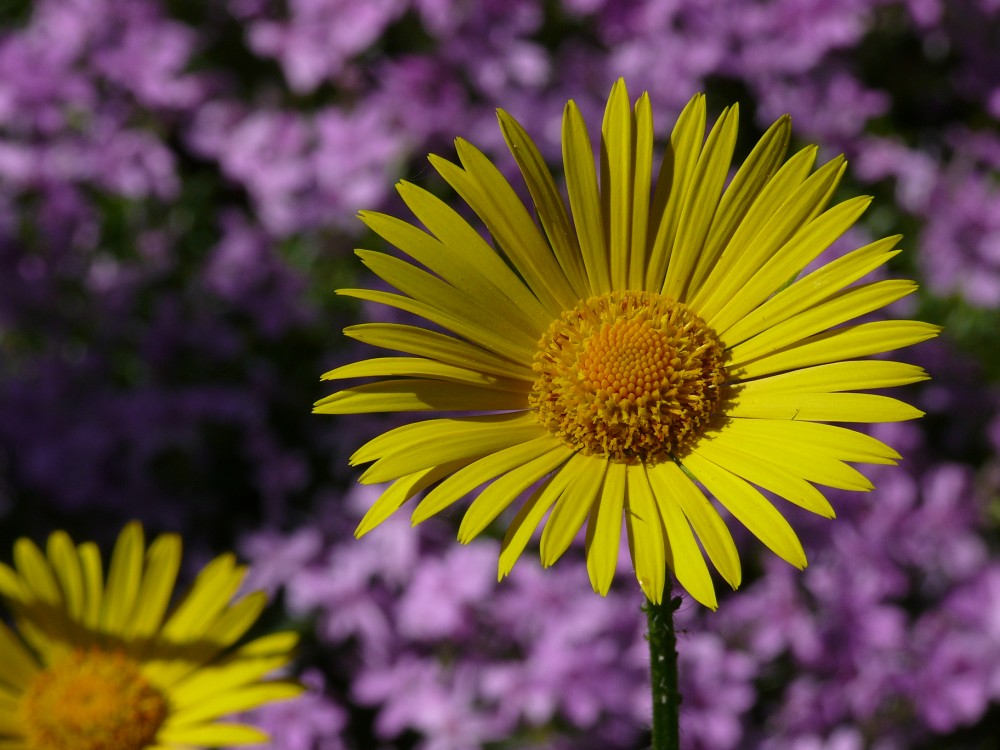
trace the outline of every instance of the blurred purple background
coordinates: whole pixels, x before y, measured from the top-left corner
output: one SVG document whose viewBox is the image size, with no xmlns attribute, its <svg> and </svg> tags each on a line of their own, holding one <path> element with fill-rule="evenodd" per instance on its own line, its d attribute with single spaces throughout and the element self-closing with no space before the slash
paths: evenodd
<svg viewBox="0 0 1000 750">
<path fill-rule="evenodd" d="M 903 231 L 906 250 L 892 272 L 916 276 L 924 287 L 902 312 L 947 326 L 944 337 L 901 356 L 929 368 L 935 380 L 906 394 L 929 413 L 920 423 L 878 428 L 877 435 L 905 454 L 902 466 L 867 470 L 878 490 L 864 496 L 835 494 L 836 522 L 787 511 L 802 534 L 812 564 L 800 574 L 743 539 L 746 584 L 710 614 L 688 599 L 681 607 L 682 737 L 690 750 L 995 749 L 1000 729 L 1000 562 L 998 544 L 1000 325 L 1000 3 L 995 0 L 571 0 L 544 2 L 521 0 L 2 0 L 0 10 L 0 536 L 4 551 L 22 533 L 41 539 L 55 526 L 108 543 L 128 518 L 141 518 L 152 531 L 181 530 L 194 560 L 233 546 L 253 564 L 252 581 L 276 594 L 267 625 L 292 625 L 307 637 L 296 669 L 312 689 L 305 697 L 258 713 L 280 750 L 537 748 L 638 749 L 648 744 L 647 658 L 638 588 L 624 570 L 606 600 L 592 594 L 579 555 L 543 572 L 533 558 L 521 561 L 509 582 L 495 583 L 496 537 L 459 547 L 452 515 L 411 530 L 404 512 L 358 543 L 351 531 L 378 489 L 356 487 L 345 456 L 385 421 L 312 417 L 309 405 L 327 392 L 318 374 L 354 355 L 339 329 L 372 313 L 332 294 L 362 276 L 352 248 L 379 245 L 352 216 L 361 208 L 397 209 L 392 184 L 402 176 L 447 195 L 423 159 L 428 150 L 450 156 L 452 137 L 465 136 L 510 168 L 493 112 L 500 105 L 524 124 L 548 157 L 557 158 L 561 106 L 572 96 L 593 123 L 614 78 L 625 76 L 633 96 L 649 89 L 660 138 L 691 94 L 705 90 L 712 115 L 735 99 L 741 103 L 742 154 L 777 115 L 791 112 L 798 143 L 819 142 L 826 158 L 844 151 L 852 163 L 847 191 L 873 193 L 878 200 L 852 239 Z"/>
</svg>

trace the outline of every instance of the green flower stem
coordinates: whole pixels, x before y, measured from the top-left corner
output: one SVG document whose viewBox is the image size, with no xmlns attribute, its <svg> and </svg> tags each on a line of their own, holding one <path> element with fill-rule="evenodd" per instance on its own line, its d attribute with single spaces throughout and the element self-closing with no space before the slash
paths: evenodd
<svg viewBox="0 0 1000 750">
<path fill-rule="evenodd" d="M 678 683 L 677 655 L 673 616 L 681 601 L 680 597 L 671 598 L 671 584 L 669 576 L 664 589 L 662 604 L 654 604 L 647 599 L 644 607 L 647 614 L 650 655 L 652 698 L 652 750 L 680 750 L 679 737 L 679 707 L 681 700 Z"/>
</svg>

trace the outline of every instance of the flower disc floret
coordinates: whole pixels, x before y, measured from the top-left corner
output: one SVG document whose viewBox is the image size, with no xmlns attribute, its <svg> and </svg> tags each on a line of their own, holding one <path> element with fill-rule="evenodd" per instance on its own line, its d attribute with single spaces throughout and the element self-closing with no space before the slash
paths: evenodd
<svg viewBox="0 0 1000 750">
<path fill-rule="evenodd" d="M 544 426 L 575 450 L 625 463 L 656 463 L 685 453 L 711 423 L 725 397 L 725 348 L 711 328 L 684 304 L 648 291 L 617 291 L 587 299 L 555 320 L 542 337 L 532 366 L 537 375 L 529 401 Z"/>
<path fill-rule="evenodd" d="M 143 675 L 137 663 L 120 652 L 110 652 L 95 648 L 84 651 L 78 649 L 39 673 L 29 686 L 21 702 L 21 716 L 25 733 L 26 747 L 32 750 L 140 750 L 152 744 L 168 712 L 168 705 L 164 697 Z"/>
</svg>

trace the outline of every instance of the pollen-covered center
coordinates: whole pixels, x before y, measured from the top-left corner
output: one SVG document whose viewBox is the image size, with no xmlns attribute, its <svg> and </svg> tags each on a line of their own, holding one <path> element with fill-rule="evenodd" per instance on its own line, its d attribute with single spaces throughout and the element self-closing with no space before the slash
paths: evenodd
<svg viewBox="0 0 1000 750">
<path fill-rule="evenodd" d="M 723 401 L 726 377 L 724 347 L 712 328 L 686 306 L 650 291 L 619 291 L 587 299 L 554 321 L 542 338 L 532 366 L 537 375 L 530 398 L 541 422 L 571 447 L 589 455 L 606 456 L 619 462 L 658 462 L 687 451 L 704 432 Z"/>
<path fill-rule="evenodd" d="M 19 713 L 24 734 L 24 746 L 30 750 L 140 750 L 154 744 L 155 737 L 168 712 L 167 700 L 142 674 L 137 663 L 123 654 L 94 648 L 87 651 L 78 650 L 54 663 L 35 677 L 28 687 L 21 701 Z"/>
</svg>

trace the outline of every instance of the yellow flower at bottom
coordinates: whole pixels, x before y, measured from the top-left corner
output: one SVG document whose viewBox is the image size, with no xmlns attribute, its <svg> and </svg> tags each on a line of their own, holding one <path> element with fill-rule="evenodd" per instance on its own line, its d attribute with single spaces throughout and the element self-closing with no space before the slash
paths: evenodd
<svg viewBox="0 0 1000 750">
<path fill-rule="evenodd" d="M 19 539 L 14 547 L 15 569 L 0 563 L 0 594 L 14 615 L 17 632 L 0 624 L 0 750 L 160 750 L 266 742 L 266 734 L 250 726 L 218 722 L 220 717 L 299 694 L 303 688 L 293 682 L 263 679 L 268 673 L 287 664 L 298 639 L 296 633 L 275 633 L 233 648 L 256 621 L 267 601 L 262 591 L 233 600 L 246 572 L 228 553 L 215 559 L 202 570 L 188 593 L 168 615 L 181 556 L 181 541 L 175 534 L 161 535 L 146 549 L 140 524 L 131 522 L 119 536 L 104 584 L 100 552 L 93 543 L 75 545 L 63 531 L 51 534 L 45 554 L 28 539 Z"/>
<path fill-rule="evenodd" d="M 918 366 L 863 358 L 932 338 L 939 329 L 918 321 L 855 322 L 917 289 L 906 279 L 855 283 L 897 254 L 898 235 L 858 248 L 801 277 L 802 271 L 858 220 L 871 200 L 862 196 L 828 207 L 846 167 L 841 156 L 813 170 L 817 149 L 811 145 L 787 158 L 791 119 L 783 116 L 769 128 L 730 180 L 729 171 L 737 135 L 737 107 L 725 109 L 706 137 L 705 97 L 696 95 L 679 115 L 654 180 L 652 113 L 647 94 L 631 105 L 623 80 L 610 93 L 601 129 L 599 168 L 585 123 L 572 100 L 564 110 L 562 141 L 568 208 L 536 145 L 509 114 L 498 111 L 501 130 L 528 188 L 538 223 L 494 164 L 469 142 L 456 140 L 459 165 L 432 155 L 431 164 L 485 224 L 494 244 L 433 194 L 407 182 L 397 185 L 401 196 L 423 228 L 383 213 L 361 212 L 364 223 L 416 263 L 383 253 L 358 250 L 364 264 L 401 293 L 348 288 L 340 293 L 406 311 L 451 334 L 412 325 L 373 323 L 348 327 L 344 334 L 365 343 L 413 356 L 369 359 L 327 372 L 323 379 L 384 378 L 337 392 L 317 402 L 316 412 L 336 414 L 408 411 L 479 412 L 407 424 L 375 437 L 352 455 L 352 465 L 372 462 L 361 482 L 392 482 L 361 521 L 356 534 L 366 534 L 414 496 L 429 489 L 412 514 L 416 524 L 482 487 L 463 517 L 458 540 L 468 543 L 533 486 L 506 530 L 499 562 L 499 577 L 507 575 L 541 523 L 540 558 L 548 566 L 564 553 L 585 524 L 587 568 L 595 591 L 607 593 L 615 571 L 623 519 L 638 583 L 653 603 L 661 600 L 668 566 L 693 598 L 714 609 L 717 601 L 705 554 L 733 589 L 741 582 L 740 561 L 718 504 L 783 559 L 801 568 L 807 561 L 797 535 L 762 490 L 823 516 L 834 512 L 817 485 L 865 492 L 873 487 L 850 463 L 894 464 L 900 454 L 867 434 L 826 422 L 877 422 L 913 419 L 922 413 L 893 397 L 855 392 L 909 384 L 928 377 Z"/>
</svg>

